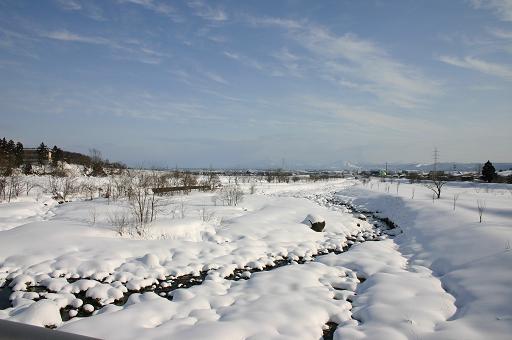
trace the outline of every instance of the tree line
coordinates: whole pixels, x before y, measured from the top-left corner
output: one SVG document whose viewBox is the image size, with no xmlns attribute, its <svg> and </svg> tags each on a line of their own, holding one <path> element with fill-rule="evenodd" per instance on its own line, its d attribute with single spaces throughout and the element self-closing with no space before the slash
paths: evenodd
<svg viewBox="0 0 512 340">
<path fill-rule="evenodd" d="M 127 167 L 123 163 L 117 162 L 111 162 L 107 159 L 103 159 L 100 151 L 93 149 L 89 150 L 89 155 L 85 155 L 81 153 L 66 151 L 55 145 L 51 148 L 43 142 L 36 148 L 37 158 L 37 163 L 41 166 L 49 164 L 56 170 L 60 162 L 65 162 L 72 164 L 81 165 L 92 169 L 92 175 L 104 175 L 104 168 L 109 168 L 122 169 Z M 24 157 L 24 147 L 22 143 L 11 140 L 7 140 L 5 137 L 0 140 L 0 171 L 7 175 L 15 168 L 23 167 L 23 171 L 26 175 L 32 173 L 32 164 Z M 51 151 L 51 158 L 47 157 Z"/>
<path fill-rule="evenodd" d="M 7 141 L 5 137 L 0 140 L 0 167 L 5 168 L 11 168 L 21 166 L 23 163 L 23 144 L 19 142 L 16 142 L 12 140 Z"/>
</svg>

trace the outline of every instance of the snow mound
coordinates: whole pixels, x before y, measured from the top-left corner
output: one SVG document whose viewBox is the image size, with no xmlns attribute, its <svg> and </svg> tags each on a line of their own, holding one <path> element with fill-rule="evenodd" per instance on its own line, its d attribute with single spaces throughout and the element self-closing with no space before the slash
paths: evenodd
<svg viewBox="0 0 512 340">
<path fill-rule="evenodd" d="M 150 230 L 150 238 L 156 239 L 177 240 L 196 242 L 202 241 L 205 236 L 215 234 L 215 229 L 211 224 L 203 222 L 200 220 L 192 218 L 184 218 L 186 219 L 160 220 L 152 224 Z"/>
<path fill-rule="evenodd" d="M 23 312 L 13 316 L 10 320 L 29 324 L 42 327 L 47 326 L 59 326 L 62 322 L 58 304 L 51 300 L 45 299 L 36 302 L 27 307 Z"/>
</svg>

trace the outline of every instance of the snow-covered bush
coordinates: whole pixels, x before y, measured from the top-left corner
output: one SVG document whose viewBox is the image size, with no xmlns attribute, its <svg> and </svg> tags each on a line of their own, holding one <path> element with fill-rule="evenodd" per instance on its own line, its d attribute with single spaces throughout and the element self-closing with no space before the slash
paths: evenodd
<svg viewBox="0 0 512 340">
<path fill-rule="evenodd" d="M 151 176 L 143 172 L 139 172 L 131 176 L 131 184 L 129 190 L 130 193 L 128 197 L 129 206 L 136 224 L 136 230 L 139 235 L 142 235 L 148 223 L 152 222 L 156 217 L 156 209 L 157 199 L 152 190 L 152 180 Z"/>
<path fill-rule="evenodd" d="M 219 196 L 221 200 L 222 200 L 224 205 L 232 206 L 236 206 L 243 200 L 243 196 L 244 194 L 242 190 L 239 185 L 235 184 L 230 184 L 221 188 L 219 192 Z"/>
<path fill-rule="evenodd" d="M 154 194 L 153 189 L 165 184 L 165 181 L 162 181 L 162 176 L 156 172 L 135 171 L 128 173 L 129 185 L 127 190 L 128 194 L 128 201 L 130 209 L 135 225 L 135 230 L 138 235 L 142 236 L 147 233 L 147 229 L 150 223 L 156 220 L 157 214 L 163 206 L 164 201 Z"/>
<path fill-rule="evenodd" d="M 250 195 L 255 194 L 256 189 L 256 185 L 253 181 L 250 186 L 250 194 L 252 194 Z"/>
<path fill-rule="evenodd" d="M 12 173 L 7 176 L 0 176 L 0 200 L 11 202 L 10 200 L 19 196 L 23 190 L 23 182 L 20 176 L 14 173 Z"/>
<path fill-rule="evenodd" d="M 133 234 L 133 225 L 132 221 L 130 217 L 130 211 L 118 211 L 109 214 L 107 218 L 109 223 L 113 226 L 115 230 L 120 236 L 131 235 Z"/>
<path fill-rule="evenodd" d="M 477 208 L 479 216 L 479 223 L 482 223 L 482 217 L 484 212 L 486 208 L 486 202 L 484 200 L 478 199 L 477 202 Z"/>
<path fill-rule="evenodd" d="M 60 177 L 50 176 L 48 179 L 48 190 L 55 198 L 61 199 L 65 201 L 70 196 L 78 191 L 77 177 Z"/>
<path fill-rule="evenodd" d="M 80 186 L 81 191 L 86 194 L 89 199 L 92 200 L 93 198 L 94 193 L 99 189 L 97 185 L 95 180 L 91 179 L 86 179 L 88 180 L 83 181 Z"/>
<path fill-rule="evenodd" d="M 203 222 L 208 222 L 212 220 L 214 218 L 215 214 L 214 212 L 208 210 L 206 206 L 202 205 L 204 206 L 200 209 L 200 217 Z"/>
</svg>

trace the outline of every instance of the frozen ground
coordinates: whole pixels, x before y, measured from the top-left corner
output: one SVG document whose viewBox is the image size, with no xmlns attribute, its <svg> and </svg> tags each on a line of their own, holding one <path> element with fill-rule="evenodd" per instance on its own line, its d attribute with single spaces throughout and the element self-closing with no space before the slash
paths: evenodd
<svg viewBox="0 0 512 340">
<path fill-rule="evenodd" d="M 257 183 L 255 194 L 249 194 L 248 184 L 243 202 L 237 207 L 215 205 L 210 192 L 171 197 L 145 237 L 120 237 L 109 222 L 110 217 L 126 209 L 126 201 L 110 202 L 100 198 L 89 201 L 81 199 L 59 205 L 37 190 L 19 201 L 0 204 L 0 283 L 6 285 L 0 296 L 8 294 L 11 300 L 0 312 L 0 318 L 49 327 L 101 338 L 118 339 L 161 339 L 165 338 L 216 339 L 320 339 L 329 322 L 335 339 L 402 339 L 421 338 L 444 339 L 506 339 L 512 331 L 512 275 L 510 243 L 512 239 L 512 195 L 508 186 L 494 187 L 465 185 L 447 186 L 441 200 L 432 201 L 430 193 L 422 185 L 399 184 L 397 195 L 396 184 L 373 181 L 365 185 L 352 179 L 326 182 L 283 184 Z M 397 223 L 404 232 L 394 237 L 381 235 L 369 213 L 360 216 L 342 203 L 349 203 L 359 209 L 377 211 Z M 308 214 L 324 217 L 326 224 L 325 232 L 317 233 L 301 223 Z M 486 201 L 483 223 L 478 223 L 476 199 Z M 454 212 L 453 196 L 456 192 L 460 195 Z"/>
</svg>

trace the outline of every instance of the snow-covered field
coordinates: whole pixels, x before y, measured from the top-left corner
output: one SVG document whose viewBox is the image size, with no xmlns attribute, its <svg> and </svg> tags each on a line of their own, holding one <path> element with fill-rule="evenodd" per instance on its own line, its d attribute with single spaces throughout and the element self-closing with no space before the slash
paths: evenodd
<svg viewBox="0 0 512 340">
<path fill-rule="evenodd" d="M 38 189 L 13 202 L 0 204 L 0 284 L 5 286 L 0 295 L 0 318 L 107 339 L 159 339 L 163 338 L 216 339 L 320 339 L 328 327 L 337 339 L 402 339 L 421 338 L 444 339 L 507 339 L 512 332 L 512 272 L 510 244 L 512 238 L 512 187 L 465 184 L 447 185 L 440 200 L 433 201 L 429 190 L 418 184 L 395 184 L 340 179 L 327 182 L 278 184 L 257 183 L 255 193 L 249 195 L 249 184 L 241 185 L 245 192 L 244 200 L 236 206 L 221 206 L 212 193 L 197 192 L 166 198 L 157 219 L 142 237 L 119 235 L 111 223 L 112 217 L 127 210 L 127 201 L 76 198 L 71 202 L 60 204 Z M 361 210 L 379 211 L 379 216 L 388 217 L 401 228 L 390 231 L 369 212 L 361 216 L 343 201 Z M 324 232 L 314 232 L 303 222 L 308 214 L 326 219 Z M 485 203 L 482 224 L 477 211 L 477 200 Z M 454 211 L 453 194 L 460 194 Z"/>
</svg>

